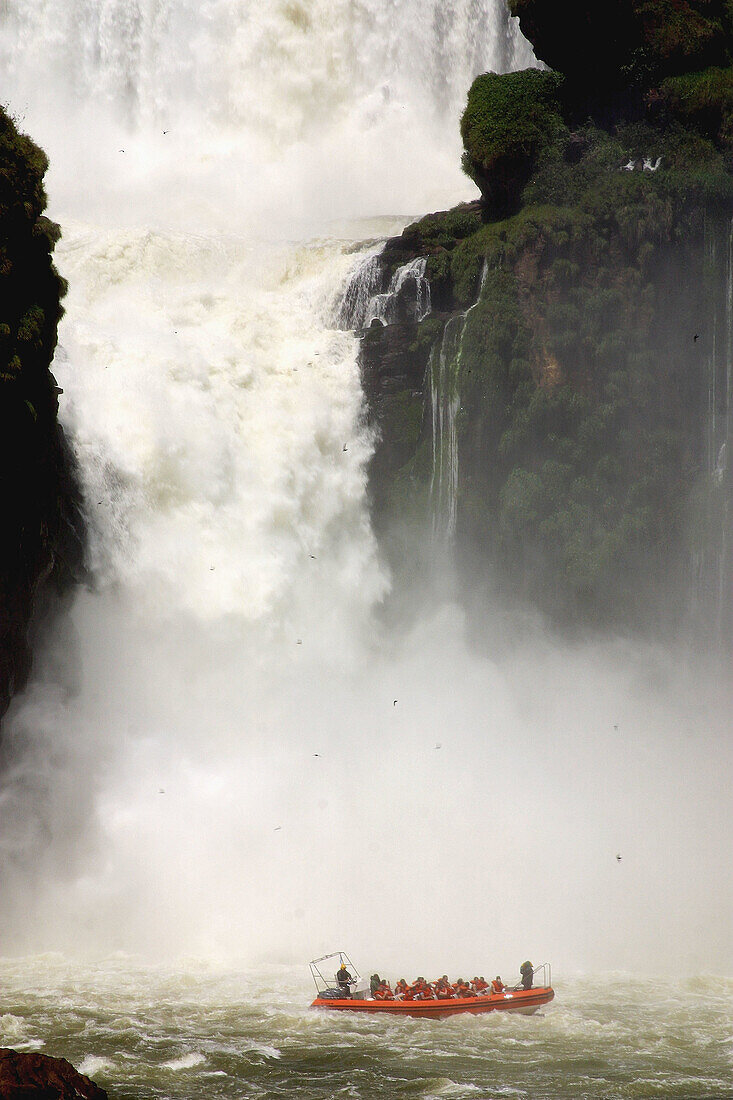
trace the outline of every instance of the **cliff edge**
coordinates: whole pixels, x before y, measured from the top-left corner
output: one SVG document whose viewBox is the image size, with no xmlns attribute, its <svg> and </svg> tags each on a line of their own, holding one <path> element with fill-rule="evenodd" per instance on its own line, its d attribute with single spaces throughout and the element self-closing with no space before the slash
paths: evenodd
<svg viewBox="0 0 733 1100">
<path fill-rule="evenodd" d="M 361 360 L 370 416 L 380 436 L 369 479 L 375 525 L 394 570 L 401 577 L 422 576 L 437 543 L 450 548 L 469 610 L 482 587 L 492 601 L 532 606 L 567 628 L 631 629 L 659 634 L 685 627 L 715 639 L 733 637 L 732 479 L 730 448 L 733 311 L 733 5 L 712 0 L 637 0 L 558 9 L 544 0 L 513 0 L 512 9 L 542 60 L 566 69 L 483 74 L 473 83 L 461 124 L 464 169 L 480 189 L 480 200 L 415 222 L 358 271 L 347 293 L 353 324 L 362 331 Z"/>
</svg>

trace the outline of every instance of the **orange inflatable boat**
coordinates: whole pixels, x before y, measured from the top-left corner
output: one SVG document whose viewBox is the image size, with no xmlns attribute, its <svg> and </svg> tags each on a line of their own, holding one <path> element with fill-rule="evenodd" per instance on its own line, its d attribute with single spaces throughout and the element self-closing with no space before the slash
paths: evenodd
<svg viewBox="0 0 733 1100">
<path fill-rule="evenodd" d="M 326 1010 L 438 1019 L 460 1014 L 478 1014 L 498 1010 L 530 1015 L 554 999 L 549 963 L 533 968 L 533 980 L 536 975 L 542 983 L 528 988 L 506 988 L 500 993 L 488 992 L 469 997 L 430 998 L 424 999 L 375 999 L 371 996 L 369 980 L 361 977 L 345 952 L 336 952 L 309 963 L 318 994 L 310 1007 Z M 348 974 L 348 982 L 339 980 L 336 976 L 341 966 L 345 967 Z M 333 971 L 336 981 L 329 983 L 323 974 Z"/>
</svg>

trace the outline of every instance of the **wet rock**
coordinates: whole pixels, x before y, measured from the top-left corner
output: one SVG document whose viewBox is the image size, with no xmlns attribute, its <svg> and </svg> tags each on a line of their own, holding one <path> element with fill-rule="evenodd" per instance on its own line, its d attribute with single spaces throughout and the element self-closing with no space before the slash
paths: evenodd
<svg viewBox="0 0 733 1100">
<path fill-rule="evenodd" d="M 87 1077 L 81 1074 L 66 1060 L 35 1053 L 22 1053 L 6 1048 L 0 1048 L 0 1100 L 107 1100 L 107 1093 Z"/>
</svg>

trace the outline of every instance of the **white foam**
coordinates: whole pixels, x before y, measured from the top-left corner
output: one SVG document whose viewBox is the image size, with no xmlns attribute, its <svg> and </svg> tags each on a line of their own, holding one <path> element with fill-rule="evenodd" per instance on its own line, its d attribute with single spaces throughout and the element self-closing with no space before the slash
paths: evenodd
<svg viewBox="0 0 733 1100">
<path fill-rule="evenodd" d="M 179 1071 L 194 1068 L 202 1064 L 206 1061 L 206 1056 L 198 1052 L 193 1052 L 175 1059 L 162 1063 L 162 1067 L 175 1071 Z"/>
<path fill-rule="evenodd" d="M 96 1055 L 88 1054 L 84 1058 L 78 1067 L 78 1071 L 82 1074 L 91 1078 L 99 1074 L 109 1074 L 115 1067 L 112 1061 Z"/>
</svg>

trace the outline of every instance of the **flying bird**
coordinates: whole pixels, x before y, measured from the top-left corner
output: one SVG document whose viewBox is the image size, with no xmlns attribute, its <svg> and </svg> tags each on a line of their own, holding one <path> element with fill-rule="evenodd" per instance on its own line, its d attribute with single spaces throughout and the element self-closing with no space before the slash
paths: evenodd
<svg viewBox="0 0 733 1100">
<path fill-rule="evenodd" d="M 693 342 L 696 342 L 699 338 L 699 333 L 695 333 L 693 338 Z"/>
<path fill-rule="evenodd" d="M 282 826 L 278 825 L 280 826 L 275 827 L 273 831 L 280 831 L 282 828 Z"/>
<path fill-rule="evenodd" d="M 636 161 L 632 160 L 629 160 L 628 163 L 622 166 L 622 170 L 631 171 L 635 169 L 636 165 Z"/>
<path fill-rule="evenodd" d="M 394 700 L 393 701 L 393 706 L 396 706 L 398 700 L 396 699 Z"/>
<path fill-rule="evenodd" d="M 347 450 L 347 446 L 348 445 L 344 444 L 342 450 L 343 448 L 343 452 L 346 452 Z"/>
<path fill-rule="evenodd" d="M 616 855 L 616 859 L 619 863 L 622 859 L 622 856 L 619 854 Z"/>
<path fill-rule="evenodd" d="M 442 748 L 442 744 L 440 743 L 436 743 L 435 748 L 435 750 L 439 750 Z"/>
</svg>

